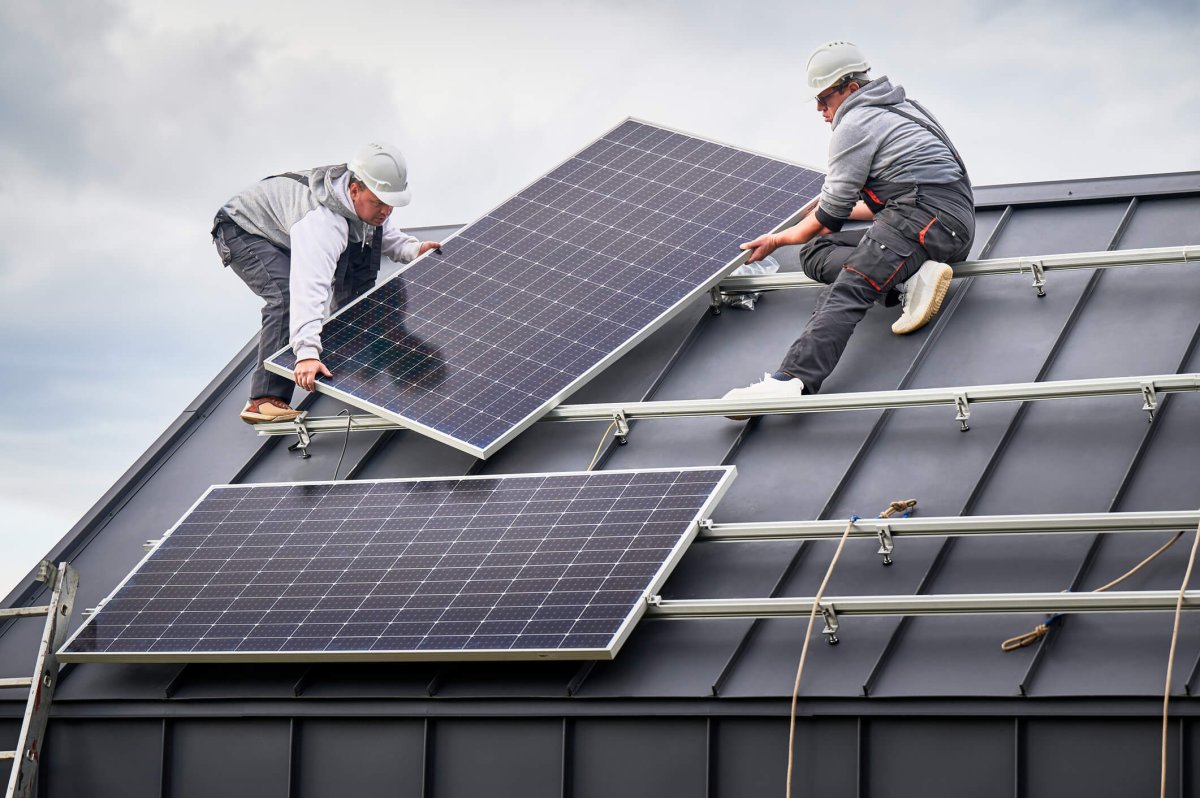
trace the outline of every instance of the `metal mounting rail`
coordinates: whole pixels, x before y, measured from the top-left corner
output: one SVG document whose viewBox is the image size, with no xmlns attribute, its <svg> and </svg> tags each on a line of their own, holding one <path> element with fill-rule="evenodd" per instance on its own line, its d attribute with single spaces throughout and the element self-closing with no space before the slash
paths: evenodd
<svg viewBox="0 0 1200 798">
<path fill-rule="evenodd" d="M 1036 534 L 1119 533 L 1187 530 L 1200 526 L 1200 511 L 983 516 L 875 519 L 858 519 L 851 528 L 849 537 L 878 539 L 880 546 L 878 552 L 885 566 L 892 564 L 896 537 L 949 537 L 1009 534 Z M 718 524 L 708 519 L 702 521 L 697 539 L 720 542 L 741 541 L 813 540 L 839 539 L 844 532 L 844 524 L 841 520 Z"/>
<path fill-rule="evenodd" d="M 1200 261 L 1200 244 L 1187 246 L 1121 250 L 965 261 L 953 266 L 955 277 L 962 277 L 1022 273 L 1029 272 L 1034 279 L 1033 287 L 1044 296 L 1045 272 L 1058 270 L 1119 267 Z M 767 275 L 730 277 L 720 282 L 719 289 L 726 292 L 756 291 L 822 285 L 800 272 Z"/>
<path fill-rule="evenodd" d="M 731 415 L 740 416 L 934 406 L 944 405 L 956 409 L 955 417 L 963 431 L 969 430 L 970 403 L 982 403 L 1125 395 L 1140 396 L 1151 421 L 1157 408 L 1157 393 L 1200 391 L 1200 373 L 1187 373 L 1075 380 L 814 395 L 778 400 L 739 400 L 713 399 L 562 405 L 545 414 L 541 421 L 618 421 L 617 428 L 620 438 L 628 434 L 627 421 L 634 419 Z M 347 432 L 346 416 L 316 418 L 301 417 L 294 421 L 256 424 L 258 435 L 299 435 L 305 447 L 310 436 L 319 432 Z M 350 431 L 400 429 L 404 425 L 367 415 L 351 416 Z"/>
<path fill-rule="evenodd" d="M 1179 593 L 1173 590 L 1157 591 L 1126 591 L 1075 593 L 958 594 L 826 597 L 817 606 L 825 621 L 823 632 L 830 644 L 837 644 L 840 618 L 850 616 L 895 616 L 1051 613 L 1174 611 Z M 647 598 L 646 617 L 675 619 L 772 618 L 807 616 L 812 612 L 814 598 L 764 598 L 665 600 L 658 595 Z M 1183 610 L 1200 610 L 1200 591 L 1189 591 L 1184 595 Z"/>
<path fill-rule="evenodd" d="M 1109 612 L 1174 611 L 1179 592 L 1175 590 L 1122 591 L 1074 593 L 1066 592 L 987 594 L 899 595 L 826 597 L 821 600 L 820 607 L 832 607 L 839 616 L 941 615 L 1070 612 Z M 666 600 L 656 596 L 648 599 L 647 617 L 702 618 L 788 617 L 809 614 L 812 609 L 812 597 Z M 1200 610 L 1200 591 L 1187 591 L 1182 608 L 1190 610 Z"/>
<path fill-rule="evenodd" d="M 889 519 L 863 518 L 855 522 L 849 534 L 850 538 L 874 538 L 887 529 L 892 537 L 945 537 L 1020 534 L 1073 534 L 1095 532 L 1108 533 L 1170 531 L 1194 529 L 1200 524 L 1200 510 L 1180 511 L 1069 514 L 919 517 Z M 845 520 L 750 523 L 703 523 L 696 540 L 724 541 L 837 540 L 845 531 Z"/>
</svg>

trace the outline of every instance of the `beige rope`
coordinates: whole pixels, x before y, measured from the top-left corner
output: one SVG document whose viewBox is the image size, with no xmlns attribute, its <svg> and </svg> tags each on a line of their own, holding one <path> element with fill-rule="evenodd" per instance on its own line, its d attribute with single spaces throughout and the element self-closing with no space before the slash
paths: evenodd
<svg viewBox="0 0 1200 798">
<path fill-rule="evenodd" d="M 845 543 L 858 517 L 854 517 L 848 522 L 818 590 L 814 596 L 795 679 L 791 702 L 787 767 L 787 778 L 785 792 L 786 798 L 791 798 L 791 792 L 794 757 L 796 714 L 799 689 L 815 620 L 821 599 L 839 559 Z M 914 507 L 917 503 L 915 499 L 893 501 L 879 517 L 886 518 L 898 512 L 904 512 Z"/>
<path fill-rule="evenodd" d="M 1182 605 L 1191 576 L 1196 557 L 1198 547 L 1200 547 L 1200 526 L 1198 526 L 1182 583 L 1178 594 L 1167 668 L 1163 700 L 1163 714 L 1161 746 L 1160 798 L 1166 798 L 1167 767 L 1168 709 L 1176 648 L 1180 624 Z"/>
<path fill-rule="evenodd" d="M 1050 621 L 1040 624 L 1029 632 L 1005 640 L 1001 645 L 1003 651 L 1012 651 L 1030 645 L 1046 635 L 1050 628 L 1049 624 L 1059 616 L 1052 616 Z M 1103 586 L 1089 592 L 1104 592 L 1126 580 L 1134 574 L 1159 556 L 1180 539 L 1185 531 L 1179 531 L 1174 537 L 1127 572 Z"/>
</svg>

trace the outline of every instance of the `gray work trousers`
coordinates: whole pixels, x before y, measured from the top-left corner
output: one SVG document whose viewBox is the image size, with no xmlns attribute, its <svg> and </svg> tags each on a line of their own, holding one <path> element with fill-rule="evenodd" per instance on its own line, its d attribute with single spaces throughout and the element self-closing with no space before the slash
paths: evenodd
<svg viewBox="0 0 1200 798">
<path fill-rule="evenodd" d="M 871 226 L 865 230 L 843 231 L 819 236 L 807 244 L 799 254 L 802 269 L 807 276 L 827 285 L 803 331 L 789 349 L 778 370 L 802 380 L 805 394 L 817 393 L 841 357 L 857 324 L 875 302 L 894 304 L 896 286 L 906 281 L 929 259 L 950 263 L 961 261 L 969 251 L 973 233 L 947 215 L 939 218 L 936 210 L 907 202 L 890 204 L 877 214 Z"/>
<path fill-rule="evenodd" d="M 244 231 L 231 221 L 217 220 L 212 232 L 213 240 L 224 265 L 228 266 L 254 293 L 264 300 L 261 316 L 262 328 L 258 346 L 257 365 L 251 380 L 250 399 L 268 396 L 277 397 L 290 405 L 295 384 L 293 379 L 268 372 L 263 365 L 265 360 L 288 345 L 290 337 L 289 317 L 290 313 L 290 254 L 266 239 Z"/>
</svg>

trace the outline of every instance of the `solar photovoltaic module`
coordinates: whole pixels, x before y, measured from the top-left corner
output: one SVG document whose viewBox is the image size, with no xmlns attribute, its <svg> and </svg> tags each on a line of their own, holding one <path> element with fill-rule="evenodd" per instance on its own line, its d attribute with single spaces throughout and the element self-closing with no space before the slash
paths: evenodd
<svg viewBox="0 0 1200 798">
<path fill-rule="evenodd" d="M 655 470 L 212 487 L 67 642 L 58 656 L 64 661 L 318 661 L 500 659 L 607 659 L 614 656 L 645 609 L 645 597 L 657 591 L 735 475 L 733 466 Z"/>
<path fill-rule="evenodd" d="M 819 192 L 824 175 L 809 169 L 630 119 L 444 243 L 441 256 L 431 252 L 328 320 L 324 327 L 322 360 L 334 376 L 317 381 L 317 390 L 482 458 L 489 455 L 719 281 L 740 257 L 740 243 L 789 224 Z M 290 377 L 296 363 L 290 348 L 267 360 L 269 370 Z"/>
</svg>

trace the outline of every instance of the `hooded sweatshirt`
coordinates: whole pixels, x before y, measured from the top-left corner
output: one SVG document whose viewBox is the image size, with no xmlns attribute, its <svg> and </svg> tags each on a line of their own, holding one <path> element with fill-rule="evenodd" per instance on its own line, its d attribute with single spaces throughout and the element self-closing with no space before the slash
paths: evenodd
<svg viewBox="0 0 1200 798">
<path fill-rule="evenodd" d="M 945 185 L 955 183 L 966 177 L 954 154 L 944 142 L 923 126 L 887 109 L 891 106 L 940 129 L 940 125 L 907 100 L 903 87 L 891 84 L 887 76 L 881 76 L 855 92 L 841 104 L 833 118 L 828 168 L 817 213 L 817 220 L 830 230 L 838 230 L 848 218 L 861 192 L 875 182 L 926 185 Z"/>
<path fill-rule="evenodd" d="M 269 177 L 234 195 L 221 209 L 241 229 L 267 240 L 290 253 L 290 344 L 297 359 L 319 358 L 322 350 L 320 334 L 328 311 L 337 263 L 350 244 L 369 245 L 376 229 L 362 221 L 355 212 L 348 193 L 350 175 L 346 164 L 319 167 L 294 173 L 301 181 L 285 176 Z M 403 264 L 412 261 L 419 253 L 419 240 L 402 232 L 389 215 L 382 228 L 382 255 Z"/>
</svg>

